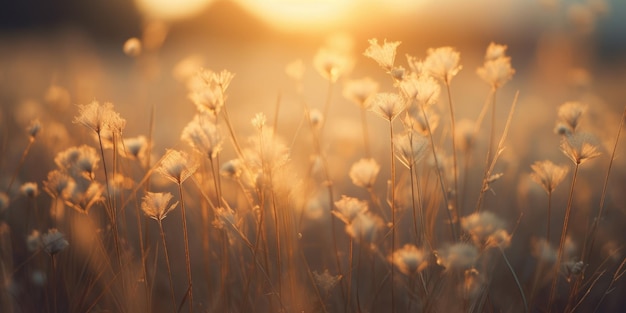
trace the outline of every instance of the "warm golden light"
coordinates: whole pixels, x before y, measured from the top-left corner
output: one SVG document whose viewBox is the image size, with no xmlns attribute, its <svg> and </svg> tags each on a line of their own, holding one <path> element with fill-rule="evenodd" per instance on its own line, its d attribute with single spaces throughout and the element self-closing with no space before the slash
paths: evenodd
<svg viewBox="0 0 626 313">
<path fill-rule="evenodd" d="M 183 19 L 199 13 L 211 3 L 215 0 L 135 0 L 135 2 L 140 11 L 147 17 L 162 20 L 174 20 Z"/>
<path fill-rule="evenodd" d="M 283 29 L 300 30 L 312 30 L 326 27 L 336 25 L 339 21 L 349 16 L 350 8 L 354 8 L 356 0 L 237 0 L 242 6 L 273 26 Z"/>
</svg>

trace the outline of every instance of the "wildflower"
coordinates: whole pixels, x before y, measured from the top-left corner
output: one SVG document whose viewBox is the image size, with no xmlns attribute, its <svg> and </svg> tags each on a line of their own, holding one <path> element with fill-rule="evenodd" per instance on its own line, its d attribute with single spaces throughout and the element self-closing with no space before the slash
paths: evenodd
<svg viewBox="0 0 626 313">
<path fill-rule="evenodd" d="M 389 73 L 392 78 L 397 82 L 399 82 L 404 80 L 407 73 L 406 69 L 404 67 L 400 66 L 395 66 L 397 67 L 393 67 Z"/>
<path fill-rule="evenodd" d="M 95 204 L 102 201 L 103 186 L 96 181 L 91 181 L 84 179 L 86 178 L 78 177 L 71 186 L 72 188 L 67 190 L 67 193 L 65 198 L 66 204 L 77 210 L 78 212 L 87 214 L 90 208 Z"/>
<path fill-rule="evenodd" d="M 461 54 L 451 47 L 442 47 L 434 49 L 428 49 L 426 58 L 423 63 L 423 69 L 435 78 L 439 79 L 448 84 L 455 75 L 460 71 L 462 67 L 459 63 Z"/>
<path fill-rule="evenodd" d="M 93 101 L 86 105 L 79 105 L 79 115 L 74 118 L 74 123 L 81 124 L 99 134 L 103 129 L 108 128 L 109 130 L 121 133 L 126 124 L 126 120 L 120 117 L 119 113 L 115 112 L 113 109 L 113 104 L 108 102 L 101 105 L 98 101 Z"/>
<path fill-rule="evenodd" d="M 82 176 L 91 180 L 95 179 L 95 170 L 97 169 L 100 159 L 96 150 L 92 147 L 83 144 L 82 146 L 69 148 L 57 154 L 54 160 L 57 166 L 61 169 L 67 171 L 72 177 Z"/>
<path fill-rule="evenodd" d="M 262 114 L 257 114 L 254 122 L 259 129 L 257 136 L 254 136 L 249 139 L 252 147 L 249 149 L 244 150 L 244 158 L 250 169 L 260 169 L 265 170 L 278 168 L 284 165 L 289 161 L 290 157 L 289 149 L 281 139 L 275 135 L 273 129 L 270 127 L 262 127 L 265 123 L 265 116 Z"/>
<path fill-rule="evenodd" d="M 145 214 L 149 217 L 154 219 L 158 221 L 162 221 L 167 215 L 170 212 L 178 205 L 178 201 L 170 205 L 170 202 L 173 197 L 171 193 L 160 193 L 146 192 L 143 198 L 143 201 L 141 207 Z"/>
<path fill-rule="evenodd" d="M 350 224 L 346 224 L 346 231 L 349 236 L 361 243 L 366 242 L 373 243 L 377 236 L 378 231 L 384 226 L 383 221 L 377 216 L 368 211 L 360 214 L 357 214 Z"/>
<path fill-rule="evenodd" d="M 263 129 L 267 121 L 267 119 L 264 113 L 260 112 L 262 113 L 258 113 L 252 118 L 251 123 L 257 130 L 259 130 Z"/>
<path fill-rule="evenodd" d="M 576 164 L 581 164 L 586 161 L 597 157 L 601 154 L 598 150 L 598 146 L 592 143 L 596 140 L 592 135 L 585 133 L 576 133 L 569 136 L 564 137 L 561 143 L 561 149 L 564 154 L 571 160 Z"/>
<path fill-rule="evenodd" d="M 498 57 L 500 58 L 486 60 L 483 66 L 477 69 L 478 76 L 488 83 L 494 88 L 500 88 L 510 80 L 516 71 L 511 67 L 511 61 L 509 57 Z"/>
<path fill-rule="evenodd" d="M 337 217 L 347 224 L 351 223 L 354 218 L 359 214 L 361 214 L 368 210 L 368 205 L 366 201 L 360 201 L 359 199 L 346 196 L 343 194 L 341 200 L 337 201 L 334 203 L 337 210 L 333 210 L 332 213 Z"/>
<path fill-rule="evenodd" d="M 26 244 L 27 242 L 27 247 L 30 252 L 34 252 L 38 250 L 42 245 L 40 232 L 36 230 L 33 230 L 27 237 Z"/>
<path fill-rule="evenodd" d="M 473 245 L 465 243 L 457 243 L 436 254 L 437 258 L 437 263 L 447 269 L 467 269 L 473 267 L 479 256 L 479 252 L 477 248 Z"/>
<path fill-rule="evenodd" d="M 216 125 L 216 121 L 207 114 L 197 114 L 189 124 L 183 130 L 181 138 L 186 141 L 199 153 L 212 159 L 216 157 L 221 150 L 222 138 L 219 127 Z"/>
<path fill-rule="evenodd" d="M 375 181 L 380 170 L 380 166 L 375 159 L 371 158 L 367 159 L 361 159 L 353 164 L 349 172 L 349 176 L 351 179 L 354 185 L 368 189 L 373 187 Z"/>
<path fill-rule="evenodd" d="M 63 234 L 53 227 L 52 229 L 47 230 L 49 231 L 41 236 L 42 245 L 45 252 L 51 255 L 55 255 L 65 249 L 69 244 L 65 238 Z"/>
<path fill-rule="evenodd" d="M 415 100 L 419 106 L 428 107 L 434 104 L 438 101 L 440 94 L 440 85 L 431 76 L 425 75 L 411 75 L 400 83 L 400 88 L 406 98 Z"/>
<path fill-rule="evenodd" d="M 397 47 L 402 43 L 400 42 L 386 42 L 386 39 L 381 47 L 378 43 L 378 39 L 370 39 L 368 41 L 370 45 L 364 53 L 365 56 L 370 58 L 377 62 L 382 68 L 389 72 L 393 68 L 395 60 L 396 52 Z"/>
<path fill-rule="evenodd" d="M 544 190 L 550 195 L 555 189 L 564 179 L 568 172 L 568 167 L 564 166 L 556 165 L 548 160 L 543 161 L 538 161 L 531 165 L 532 170 L 531 177 L 537 184 L 541 185 Z"/>
<path fill-rule="evenodd" d="M 472 298 L 477 296 L 482 289 L 485 283 L 485 275 L 480 273 L 476 268 L 472 268 L 465 270 L 464 275 L 463 293 L 464 297 L 468 298 Z"/>
<path fill-rule="evenodd" d="M 47 176 L 47 180 L 43 182 L 43 187 L 46 192 L 53 198 L 66 198 L 74 187 L 75 181 L 66 173 L 58 170 L 54 170 L 49 172 Z"/>
<path fill-rule="evenodd" d="M 423 65 L 423 61 L 414 56 L 412 56 L 408 54 L 405 54 L 409 68 L 414 74 L 418 75 L 418 76 L 423 74 L 424 72 Z"/>
<path fill-rule="evenodd" d="M 134 180 L 119 173 L 115 173 L 113 177 L 109 180 L 108 189 L 109 194 L 115 196 L 119 195 L 121 191 L 125 190 L 129 190 L 133 188 L 135 183 Z"/>
<path fill-rule="evenodd" d="M 408 113 L 405 118 L 404 123 L 405 127 L 409 127 L 417 131 L 423 135 L 427 136 L 429 132 L 434 132 L 439 125 L 440 117 L 435 110 L 431 107 L 426 107 L 422 109 L 415 106 L 410 106 L 407 111 Z"/>
<path fill-rule="evenodd" d="M 559 107 L 558 112 L 558 116 L 560 121 L 568 126 L 571 132 L 575 132 L 576 129 L 580 122 L 581 115 L 586 111 L 587 106 L 579 102 L 566 102 Z"/>
<path fill-rule="evenodd" d="M 324 120 L 324 116 L 322 112 L 320 110 L 316 109 L 312 109 L 309 113 L 309 120 L 311 125 L 313 129 L 319 129 L 323 124 Z"/>
<path fill-rule="evenodd" d="M 506 57 L 506 51 L 508 47 L 505 45 L 497 44 L 493 42 L 491 42 L 488 47 L 485 54 L 485 61 L 494 60 L 499 58 Z"/>
<path fill-rule="evenodd" d="M 226 162 L 221 166 L 220 170 L 220 174 L 223 176 L 231 178 L 236 178 L 240 177 L 243 171 L 242 165 L 240 159 L 234 159 Z"/>
<path fill-rule="evenodd" d="M 410 169 L 425 156 L 429 146 L 429 140 L 425 137 L 413 130 L 409 128 L 405 133 L 394 138 L 394 147 L 396 150 L 396 156 L 400 162 Z"/>
<path fill-rule="evenodd" d="M 199 166 L 199 164 L 189 157 L 188 154 L 182 151 L 168 149 L 160 165 L 156 170 L 166 178 L 177 184 L 181 184 L 195 172 Z"/>
<path fill-rule="evenodd" d="M 141 42 L 138 38 L 134 37 L 127 39 L 123 46 L 123 52 L 127 55 L 132 57 L 136 57 L 140 55 L 142 51 L 142 46 Z"/>
<path fill-rule="evenodd" d="M 211 85 L 207 85 L 200 89 L 192 91 L 188 96 L 191 101 L 195 104 L 198 111 L 203 112 L 207 112 L 216 115 L 220 112 L 226 100 L 221 88 L 219 86 Z"/>
<path fill-rule="evenodd" d="M 38 187 L 37 183 L 33 182 L 25 182 L 20 188 L 20 192 L 25 196 L 31 198 L 35 198 L 39 193 Z"/>
<path fill-rule="evenodd" d="M 368 100 L 369 104 L 370 110 L 379 115 L 388 121 L 392 121 L 399 114 L 405 109 L 405 101 L 399 94 L 395 93 L 377 93 Z"/>
<path fill-rule="evenodd" d="M 314 65 L 316 69 L 323 77 L 331 82 L 336 82 L 339 77 L 347 72 L 351 66 L 351 62 L 349 58 L 342 53 L 325 48 L 321 48 L 316 54 L 313 61 Z"/>
<path fill-rule="evenodd" d="M 8 196 L 5 192 L 0 192 L 0 212 L 1 212 L 7 209 L 10 203 L 10 200 Z"/>
<path fill-rule="evenodd" d="M 583 261 L 572 261 L 564 262 L 563 266 L 565 270 L 568 282 L 574 277 L 576 277 L 582 274 L 586 266 Z"/>
<path fill-rule="evenodd" d="M 235 75 L 235 74 L 227 70 L 223 70 L 219 72 L 215 72 L 211 70 L 203 69 L 198 73 L 198 77 L 208 86 L 217 86 L 222 93 L 223 94 L 229 86 L 231 82 Z"/>
<path fill-rule="evenodd" d="M 144 136 L 136 136 L 138 137 L 125 138 L 123 141 L 124 146 L 126 151 L 123 154 L 123 156 L 127 156 L 139 160 L 143 160 L 146 156 L 148 145 L 147 138 Z"/>
<path fill-rule="evenodd" d="M 27 131 L 29 135 L 30 140 L 34 140 L 38 134 L 39 134 L 42 129 L 42 126 L 40 121 L 38 120 L 40 119 L 36 119 L 32 121 L 27 129 Z"/>
<path fill-rule="evenodd" d="M 376 93 L 379 88 L 379 84 L 375 81 L 368 77 L 356 80 L 351 80 L 346 82 L 343 91 L 343 96 L 352 101 L 361 107 L 361 108 L 368 109 L 369 102 L 367 101 L 369 97 Z"/>
<path fill-rule="evenodd" d="M 324 294 L 328 293 L 331 289 L 335 287 L 342 277 L 341 275 L 331 275 L 327 269 L 321 274 L 316 271 L 313 272 L 313 277 L 319 289 L 324 292 Z"/>
<path fill-rule="evenodd" d="M 504 222 L 492 213 L 484 211 L 479 213 L 475 213 L 461 219 L 461 225 L 463 229 L 469 232 L 476 244 L 480 246 L 491 247 L 495 246 L 506 247 L 510 242 L 510 235 L 503 229 L 504 225 Z"/>
<path fill-rule="evenodd" d="M 393 263 L 400 271 L 406 275 L 412 275 L 417 273 L 421 271 L 426 268 L 428 264 L 427 260 L 428 256 L 425 252 L 419 249 L 415 246 L 411 244 L 406 244 L 401 249 L 395 250 L 390 258 Z"/>
</svg>

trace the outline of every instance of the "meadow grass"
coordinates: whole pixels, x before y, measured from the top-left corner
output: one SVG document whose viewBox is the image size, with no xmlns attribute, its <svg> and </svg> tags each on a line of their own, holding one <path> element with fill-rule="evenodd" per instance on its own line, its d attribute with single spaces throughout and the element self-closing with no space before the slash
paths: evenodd
<svg viewBox="0 0 626 313">
<path fill-rule="evenodd" d="M 625 207 L 617 201 L 623 179 L 620 136 L 626 113 L 603 112 L 613 118 L 599 129 L 591 127 L 592 109 L 578 100 L 555 104 L 549 109 L 557 116 L 555 133 L 545 134 L 548 141 L 562 140 L 550 150 L 523 155 L 509 133 L 524 128 L 525 121 L 516 118 L 519 100 L 527 91 L 511 93 L 502 89 L 515 75 L 506 45 L 492 43 L 487 47 L 483 65 L 477 67 L 476 78 L 485 81 L 485 103 L 473 122 L 460 123 L 455 113 L 464 96 L 453 78 L 462 70 L 461 53 L 451 46 L 427 50 L 424 60 L 407 54 L 405 63 L 395 57 L 402 43 L 372 40 L 360 59 L 380 65 L 380 77 L 352 79 L 348 76 L 355 59 L 341 50 L 322 48 L 312 63 L 328 84 L 327 92 L 314 99 L 322 111 L 306 98 L 301 62 L 286 67 L 302 110 L 293 118 L 295 130 L 279 131 L 282 104 L 279 96 L 273 114 L 256 113 L 248 126 L 237 124 L 231 117 L 238 112 L 229 100 L 229 86 L 239 82 L 235 73 L 199 68 L 185 77 L 190 106 L 196 106 L 195 115 L 183 129 L 167 129 L 181 134 L 179 143 L 161 152 L 154 130 L 158 113 L 152 108 L 147 136 L 128 137 L 124 132 L 127 122 L 110 103 L 95 101 L 75 107 L 73 123 L 59 121 L 72 132 L 89 132 L 95 139 L 75 138 L 65 147 L 45 146 L 47 124 L 34 119 L 25 131 L 3 128 L 0 210 L 0 306 L 1 312 L 320 312 L 598 312 L 625 309 L 626 305 L 619 292 L 626 262 L 619 230 Z M 348 157 L 331 148 L 342 130 L 333 128 L 335 92 L 342 87 L 342 95 L 357 106 L 352 117 L 359 133 L 349 145 L 356 151 Z M 24 181 L 27 159 L 38 159 L 41 181 Z M 491 111 L 489 126 L 481 125 Z M 529 165 L 511 166 L 518 159 Z M 40 116 L 52 126 L 52 117 Z M 504 120 L 496 112 L 509 112 Z"/>
</svg>

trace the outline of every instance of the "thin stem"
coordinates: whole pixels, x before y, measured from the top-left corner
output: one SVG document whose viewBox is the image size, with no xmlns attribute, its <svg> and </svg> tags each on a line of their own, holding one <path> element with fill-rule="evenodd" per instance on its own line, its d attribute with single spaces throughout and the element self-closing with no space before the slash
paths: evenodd
<svg viewBox="0 0 626 313">
<path fill-rule="evenodd" d="M 459 213 L 458 190 L 458 175 L 457 158 L 456 151 L 457 153 L 456 144 L 456 136 L 455 123 L 454 108 L 451 95 L 451 91 L 450 84 L 448 80 L 446 80 L 446 87 L 449 105 L 451 125 L 451 135 L 452 147 L 453 163 L 454 185 L 454 208 L 455 216 L 452 222 L 458 230 L 460 228 L 459 224 Z"/>
<path fill-rule="evenodd" d="M 182 221 L 183 229 L 184 240 L 185 250 L 185 255 L 186 267 L 188 282 L 189 308 L 189 312 L 193 312 L 193 288 L 191 270 L 190 258 L 189 247 L 188 232 L 186 218 L 186 213 L 183 194 L 182 183 L 181 181 L 178 186 L 181 202 Z"/>
<path fill-rule="evenodd" d="M 164 254 L 166 262 L 168 274 L 169 283 L 170 287 L 171 300 L 172 300 L 173 311 L 171 312 L 176 312 L 176 303 L 174 290 L 172 276 L 171 267 L 165 236 L 161 220 L 157 220 L 159 228 L 161 238 L 164 250 Z"/>
<path fill-rule="evenodd" d="M 571 212 L 575 184 L 580 163 L 577 162 L 574 170 L 570 192 L 564 220 L 563 225 L 560 241 L 559 248 L 555 265 L 554 277 L 552 282 L 547 311 L 551 312 L 553 302 L 555 297 L 557 281 L 558 281 L 560 265 L 562 260 L 566 237 L 567 233 L 567 229 Z"/>
<path fill-rule="evenodd" d="M 11 178 L 8 186 L 7 187 L 6 192 L 9 193 L 14 182 L 16 178 L 24 164 L 26 158 L 35 140 L 33 136 L 29 137 L 29 142 L 23 153 L 17 166 Z"/>
<path fill-rule="evenodd" d="M 604 212 L 604 204 L 606 197 L 606 193 L 609 179 L 618 144 L 623 124 L 626 117 L 626 105 L 622 115 L 620 118 L 620 122 L 616 136 L 614 145 L 608 167 L 603 186 L 602 193 L 600 199 L 599 210 L 597 215 L 593 222 L 593 225 L 590 232 L 588 237 L 586 236 L 582 251 L 583 253 L 582 260 L 587 260 L 590 256 L 593 250 L 593 247 L 595 243 L 595 236 L 597 228 L 599 222 L 603 216 Z M 591 242 L 588 251 L 586 249 L 587 239 L 590 238 Z"/>
<path fill-rule="evenodd" d="M 481 188 L 475 209 L 475 212 L 480 212 L 485 192 L 488 190 L 488 179 L 493 171 L 496 163 L 504 148 L 504 143 L 507 137 L 508 133 L 516 106 L 519 95 L 519 91 L 515 95 L 503 132 L 494 155 L 488 167 L 487 166 L 484 174 Z"/>
<path fill-rule="evenodd" d="M 443 201 L 444 199 L 445 210 L 450 223 L 451 234 L 454 241 L 458 240 L 455 227 L 453 221 L 449 208 L 449 203 L 447 195 L 445 183 L 439 162 L 437 154 L 431 127 L 426 114 L 424 107 L 420 104 L 421 111 L 428 130 L 429 137 L 437 174 L 440 185 Z"/>
<path fill-rule="evenodd" d="M 525 296 L 523 289 L 516 274 L 515 273 L 504 251 L 501 247 L 498 247 L 498 248 L 502 255 L 504 260 L 514 279 L 524 305 L 524 312 L 529 312 L 528 303 Z"/>
<path fill-rule="evenodd" d="M 549 246 L 550 242 L 550 238 L 551 220 L 552 193 L 550 190 L 548 193 L 548 199 L 547 218 L 547 224 L 546 237 L 546 241 L 548 244 Z"/>
<path fill-rule="evenodd" d="M 395 155 L 393 139 L 393 124 L 391 119 L 389 119 L 390 131 L 390 138 L 391 168 L 391 198 L 390 203 L 392 218 L 392 227 L 391 231 L 392 239 L 391 249 L 392 251 L 391 260 L 391 264 L 394 264 L 394 254 L 396 243 L 396 215 L 395 204 L 396 194 L 395 178 L 396 174 L 395 161 Z M 395 286 L 394 282 L 395 266 L 391 266 L 391 290 L 392 304 L 391 311 L 395 313 Z"/>
<path fill-rule="evenodd" d="M 120 272 L 123 270 L 120 247 L 119 238 L 119 232 L 118 232 L 116 208 L 113 206 L 107 168 L 105 159 L 104 150 L 102 139 L 100 131 L 97 132 L 101 155 L 104 173 L 105 175 L 105 182 L 107 193 L 107 205 L 113 233 L 114 242 L 118 264 Z M 125 281 L 122 274 L 122 286 L 124 293 L 126 290 Z"/>
</svg>

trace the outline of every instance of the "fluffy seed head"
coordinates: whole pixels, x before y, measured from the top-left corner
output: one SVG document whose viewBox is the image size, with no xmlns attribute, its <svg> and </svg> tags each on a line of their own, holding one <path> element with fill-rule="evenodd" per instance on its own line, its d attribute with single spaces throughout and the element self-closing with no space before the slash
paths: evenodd
<svg viewBox="0 0 626 313">
<path fill-rule="evenodd" d="M 34 140 L 38 134 L 39 134 L 42 129 L 42 126 L 40 121 L 38 120 L 40 119 L 36 119 L 32 121 L 31 121 L 30 125 L 27 128 L 27 132 L 31 140 Z"/>
<path fill-rule="evenodd" d="M 428 264 L 427 260 L 428 256 L 426 253 L 415 246 L 411 244 L 405 244 L 402 248 L 395 251 L 393 253 L 390 257 L 391 262 L 403 273 L 406 275 L 412 275 L 417 273 L 421 271 L 426 268 Z"/>
<path fill-rule="evenodd" d="M 450 246 L 436 254 L 437 256 L 437 263 L 447 269 L 460 269 L 464 270 L 472 267 L 478 259 L 479 255 L 479 251 L 474 245 L 466 243 L 458 243 Z"/>
<path fill-rule="evenodd" d="M 428 49 L 426 58 L 423 63 L 424 70 L 434 77 L 441 80 L 446 83 L 450 82 L 452 78 L 458 74 L 462 67 L 459 63 L 460 61 L 460 53 L 451 47 L 442 47 L 434 49 Z"/>
<path fill-rule="evenodd" d="M 65 238 L 63 234 L 56 229 L 54 228 L 48 230 L 48 232 L 41 235 L 42 246 L 45 252 L 51 255 L 55 255 L 65 249 L 69 244 Z"/>
<path fill-rule="evenodd" d="M 35 198 L 39 193 L 39 191 L 38 186 L 36 182 L 25 182 L 20 188 L 20 192 L 25 196 L 31 198 Z"/>
<path fill-rule="evenodd" d="M 351 62 L 350 58 L 343 53 L 326 48 L 321 48 L 317 53 L 314 58 L 313 63 L 315 68 L 323 77 L 331 82 L 336 82 L 340 76 L 344 75 L 351 67 Z"/>
<path fill-rule="evenodd" d="M 195 172 L 199 166 L 199 164 L 189 157 L 187 153 L 182 151 L 168 149 L 160 165 L 156 170 L 166 178 L 177 184 L 181 184 Z"/>
<path fill-rule="evenodd" d="M 194 116 L 193 120 L 187 124 L 182 133 L 181 139 L 189 143 L 192 148 L 204 156 L 206 156 L 211 159 L 216 157 L 221 150 L 222 142 L 222 135 L 214 117 L 208 114 L 202 114 L 202 113 Z"/>
<path fill-rule="evenodd" d="M 140 55 L 142 51 L 142 46 L 141 42 L 138 38 L 134 37 L 127 39 L 123 46 L 123 52 L 127 55 L 132 57 L 136 57 Z"/>
<path fill-rule="evenodd" d="M 370 45 L 364 53 L 365 56 L 370 58 L 377 62 L 381 67 L 387 71 L 389 71 L 393 68 L 395 60 L 396 52 L 397 47 L 402 43 L 400 42 L 388 42 L 385 40 L 382 46 L 378 44 L 378 40 L 374 38 L 369 40 L 368 41 Z"/>
<path fill-rule="evenodd" d="M 171 193 L 160 193 L 146 192 L 143 198 L 142 209 L 147 216 L 154 219 L 158 221 L 162 221 L 166 216 L 170 212 L 178 205 L 178 201 L 170 205 L 170 202 L 173 197 Z"/>
<path fill-rule="evenodd" d="M 395 93 L 377 93 L 368 99 L 370 110 L 377 114 L 386 120 L 391 121 L 397 117 L 405 108 L 405 102 L 403 98 L 399 94 Z"/>
<path fill-rule="evenodd" d="M 586 161 L 597 157 L 601 154 L 598 150 L 598 146 L 594 144 L 595 138 L 591 135 L 587 133 L 576 133 L 564 137 L 561 142 L 561 149 L 564 154 L 571 160 L 576 164 L 581 164 Z"/>
<path fill-rule="evenodd" d="M 533 171 L 531 174 L 531 178 L 545 190 L 550 195 L 555 189 L 563 180 L 567 174 L 569 170 L 567 166 L 556 165 L 548 160 L 543 161 L 538 161 L 534 163 L 531 167 Z"/>
<path fill-rule="evenodd" d="M 504 229 L 504 222 L 494 214 L 488 211 L 484 211 L 479 213 L 475 213 L 461 219 L 461 227 L 465 230 L 472 236 L 472 238 L 477 245 L 487 247 L 491 247 L 495 246 L 506 247 L 510 242 L 510 236 Z"/>
<path fill-rule="evenodd" d="M 400 82 L 400 87 L 404 95 L 409 99 L 414 99 L 417 103 L 417 105 L 427 107 L 437 103 L 440 95 L 440 86 L 434 78 L 428 75 L 412 75 Z"/>
<path fill-rule="evenodd" d="M 571 132 L 575 132 L 577 127 L 580 123 L 580 119 L 585 111 L 586 111 L 587 107 L 586 105 L 579 102 L 565 102 L 560 106 L 558 110 L 558 114 L 559 122 L 564 123 L 570 128 Z"/>
<path fill-rule="evenodd" d="M 95 171 L 98 167 L 100 159 L 96 150 L 92 147 L 86 145 L 82 145 L 78 147 L 72 147 L 58 153 L 54 160 L 59 169 L 65 171 L 75 178 L 81 176 L 91 180 L 95 179 Z"/>
<path fill-rule="evenodd" d="M 493 42 L 491 42 L 488 47 L 485 54 L 485 61 L 492 60 L 494 60 L 502 57 L 506 57 L 506 51 L 508 47 L 505 45 L 497 44 Z"/>
<path fill-rule="evenodd" d="M 364 242 L 373 243 L 377 236 L 379 231 L 384 225 L 383 221 L 377 216 L 368 211 L 357 215 L 356 215 L 351 224 L 346 224 L 346 230 L 347 234 L 357 241 L 362 243 Z"/>
<path fill-rule="evenodd" d="M 424 157 L 429 147 L 429 140 L 411 128 L 408 128 L 403 134 L 395 137 L 394 140 L 394 147 L 396 151 L 396 156 L 401 163 L 407 167 L 411 168 Z"/>
<path fill-rule="evenodd" d="M 123 141 L 126 152 L 120 151 L 121 154 L 128 157 L 139 160 L 144 160 L 146 156 L 148 146 L 148 142 L 145 136 L 140 135 L 136 137 L 126 138 Z"/>
<path fill-rule="evenodd" d="M 510 80 L 516 71 L 511 67 L 511 59 L 508 57 L 498 57 L 500 58 L 486 60 L 483 66 L 477 69 L 478 76 L 488 83 L 494 88 L 500 88 Z"/>
<path fill-rule="evenodd" d="M 363 108 L 367 109 L 368 101 L 367 103 L 368 98 L 377 92 L 379 88 L 379 84 L 375 81 L 368 77 L 356 80 L 351 80 L 347 81 L 344 87 L 343 92 L 343 96 L 352 101 L 356 104 Z"/>
<path fill-rule="evenodd" d="M 342 195 L 342 199 L 334 203 L 337 210 L 333 210 L 332 213 L 337 217 L 347 224 L 351 223 L 354 218 L 358 215 L 363 213 L 368 210 L 368 205 L 366 201 L 360 201 L 359 199 Z"/>
<path fill-rule="evenodd" d="M 119 113 L 118 113 L 113 110 L 113 103 L 107 103 L 101 104 L 95 100 L 86 105 L 78 105 L 79 111 L 79 115 L 75 117 L 73 123 L 80 124 L 94 131 L 99 134 L 103 129 L 107 128 L 113 132 L 121 133 L 126 124 L 126 120 L 120 117 Z"/>
<path fill-rule="evenodd" d="M 349 176 L 354 184 L 357 186 L 365 188 L 372 188 L 374 184 L 378 174 L 380 170 L 380 166 L 375 159 L 371 158 L 365 158 L 360 160 L 353 164 L 349 172 Z"/>
</svg>

